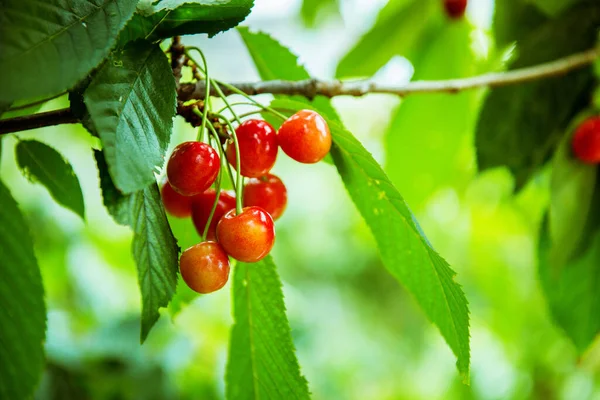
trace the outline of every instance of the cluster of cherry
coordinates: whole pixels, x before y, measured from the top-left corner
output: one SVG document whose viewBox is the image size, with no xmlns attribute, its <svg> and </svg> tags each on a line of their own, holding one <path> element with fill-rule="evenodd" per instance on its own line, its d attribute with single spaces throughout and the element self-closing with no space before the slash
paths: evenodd
<svg viewBox="0 0 600 400">
<path fill-rule="evenodd" d="M 162 200 L 167 212 L 174 216 L 182 218 L 191 216 L 198 233 L 206 240 L 185 250 L 180 257 L 180 270 L 183 279 L 190 288 L 199 293 L 210 293 L 223 287 L 228 279 L 230 267 L 229 256 L 241 262 L 256 262 L 268 255 L 274 245 L 275 237 L 274 220 L 280 217 L 285 209 L 287 201 L 287 191 L 282 181 L 270 172 L 275 163 L 279 148 L 296 161 L 304 163 L 316 163 L 328 154 L 332 141 L 328 126 L 319 114 L 310 110 L 301 110 L 287 119 L 281 126 L 278 132 L 264 120 L 252 119 L 241 123 L 235 131 L 240 159 L 240 174 L 248 179 L 242 190 L 237 190 L 243 199 L 237 198 L 234 193 L 222 190 L 217 191 L 211 187 L 221 171 L 219 154 L 209 145 L 198 141 L 183 142 L 175 148 L 167 164 L 167 180 L 161 190 Z M 227 160 L 235 169 L 237 162 L 235 142 L 230 142 L 225 152 Z"/>
</svg>

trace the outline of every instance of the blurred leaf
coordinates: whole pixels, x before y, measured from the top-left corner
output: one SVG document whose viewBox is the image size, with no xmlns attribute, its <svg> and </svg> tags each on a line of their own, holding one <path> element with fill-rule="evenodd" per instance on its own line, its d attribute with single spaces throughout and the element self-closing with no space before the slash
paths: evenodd
<svg viewBox="0 0 600 400">
<path fill-rule="evenodd" d="M 154 169 L 163 164 L 165 154 L 171 135 L 176 105 L 175 81 L 167 58 L 158 45 L 152 45 L 146 42 L 136 42 L 130 44 L 123 50 L 113 54 L 97 73 L 84 95 L 84 100 L 94 125 L 102 141 L 110 174 L 116 186 L 125 193 L 131 193 L 147 187 L 151 182 L 155 182 Z"/>
<path fill-rule="evenodd" d="M 380 12 L 376 23 L 342 59 L 337 66 L 336 76 L 341 78 L 348 77 L 365 77 L 373 75 L 395 55 L 402 55 L 412 60 L 423 44 L 427 42 L 427 38 L 432 37 L 432 31 L 437 31 L 443 22 L 442 8 L 437 0 L 400 0 L 398 1 L 390 1 Z"/>
<path fill-rule="evenodd" d="M 226 372 L 226 399 L 231 400 L 254 399 L 310 399 L 307 383 L 302 375 L 296 358 L 283 298 L 282 285 L 271 257 L 270 256 L 259 262 L 249 264 L 240 262 L 234 267 L 233 288 L 233 303 L 234 325 L 231 332 L 229 355 Z"/>
<path fill-rule="evenodd" d="M 559 77 L 493 89 L 487 98 L 479 118 L 476 136 L 476 143 L 479 166 L 481 170 L 504 165 L 508 166 L 515 177 L 518 190 L 551 155 L 573 115 L 584 107 L 591 95 L 593 77 L 590 67 Z M 514 69 L 554 60 L 591 47 L 597 38 L 597 26 L 600 22 L 600 2 L 596 5 L 579 7 L 558 19 L 550 21 L 524 39 L 519 48 L 519 57 L 509 68 Z"/>
<path fill-rule="evenodd" d="M 126 26 L 119 38 L 121 44 L 141 38 L 153 41 L 172 37 L 178 35 L 184 35 L 206 33 L 211 37 L 220 32 L 233 28 L 245 19 L 253 6 L 254 0 L 221 0 L 217 2 L 205 0 L 189 1 L 166 0 L 153 3 L 147 2 L 141 2 L 136 13 Z"/>
<path fill-rule="evenodd" d="M 142 313 L 141 342 L 145 340 L 150 330 L 159 317 L 159 308 L 167 306 L 175 292 L 178 276 L 178 259 L 179 247 L 169 225 L 162 203 L 158 186 L 155 181 L 145 189 L 126 195 L 120 193 L 113 183 L 108 173 L 102 152 L 94 151 L 100 175 L 100 181 L 104 203 L 109 212 L 118 223 L 131 226 L 133 233 L 132 251 L 138 268 L 138 279 L 142 296 Z"/>
<path fill-rule="evenodd" d="M 521 40 L 549 19 L 540 11 L 538 7 L 529 2 L 522 0 L 504 0 L 495 2 L 495 7 L 493 21 L 493 32 L 497 47 L 503 47 L 517 40 Z"/>
<path fill-rule="evenodd" d="M 531 0 L 532 3 L 536 5 L 539 9 L 544 11 L 547 14 L 551 16 L 555 16 L 571 6 L 578 3 L 586 1 L 590 3 L 597 0 Z"/>
<path fill-rule="evenodd" d="M 44 366 L 44 344 L 46 325 L 46 311 L 42 281 L 27 224 L 9 190 L 0 181 L 0 244 L 0 261 L 2 276 L 0 288 L 0 361 L 0 399 L 23 399 L 31 397 L 38 382 Z"/>
<path fill-rule="evenodd" d="M 0 101 L 0 117 L 10 108 L 12 103 L 7 101 Z"/>
<path fill-rule="evenodd" d="M 72 166 L 57 151 L 43 143 L 32 140 L 19 141 L 16 147 L 16 159 L 24 175 L 32 182 L 38 182 L 46 187 L 54 199 L 60 204 L 76 213 L 83 219 L 85 218 L 84 203 L 83 195 L 79 181 L 73 170 Z"/>
<path fill-rule="evenodd" d="M 342 126 L 336 113 L 326 99 L 320 99 L 327 107 L 319 108 L 315 101 L 315 106 L 293 100 L 274 100 L 270 106 L 294 111 L 304 108 L 314 108 L 323 115 L 329 124 L 334 143 L 331 155 L 351 197 L 376 238 L 384 263 L 390 272 L 411 291 L 432 322 L 436 324 L 458 359 L 457 366 L 465 381 L 469 380 L 469 320 L 467 303 L 461 288 L 453 279 L 455 274 L 445 261 L 432 249 L 413 215 L 398 192 L 369 152 Z M 280 70 L 284 74 L 306 75 L 289 50 L 265 34 L 245 36 L 247 44 L 257 37 L 259 45 L 247 46 L 254 59 L 258 59 L 257 68 L 262 79 L 288 79 L 277 75 Z M 264 58 L 254 55 L 258 50 Z"/>
<path fill-rule="evenodd" d="M 135 11 L 137 0 L 102 0 L 80 1 L 54 0 L 50 1 L 18 0 L 5 0 L 0 10 L 0 73 L 0 100 L 6 101 L 50 95 L 63 91 L 72 87 L 83 78 L 106 57 L 110 49 L 115 43 L 118 33 Z"/>
<path fill-rule="evenodd" d="M 324 11 L 330 9 L 336 9 L 339 13 L 339 0 L 303 0 L 301 9 L 300 13 L 303 20 L 306 25 L 310 27 L 314 26 L 318 15 Z"/>
<path fill-rule="evenodd" d="M 469 169 L 470 159 L 465 159 L 465 148 L 470 148 L 481 93 L 473 90 L 452 95 L 444 94 L 432 94 L 409 97 L 402 101 L 394 116 L 386 134 L 386 169 L 390 178 L 396 185 L 407 201 L 413 208 L 418 207 L 439 187 L 457 185 L 461 183 L 467 184 L 470 177 Z M 476 74 L 478 64 L 472 50 L 470 37 L 472 29 L 466 20 L 446 25 L 437 37 L 424 50 L 415 71 L 414 79 L 446 79 L 467 77 Z"/>
</svg>

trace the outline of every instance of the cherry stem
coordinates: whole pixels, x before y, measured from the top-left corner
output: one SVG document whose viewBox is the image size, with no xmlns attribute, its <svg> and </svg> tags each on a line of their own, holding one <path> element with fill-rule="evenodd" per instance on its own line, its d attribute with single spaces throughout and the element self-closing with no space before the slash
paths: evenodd
<svg viewBox="0 0 600 400">
<path fill-rule="evenodd" d="M 243 185 L 241 171 L 241 160 L 239 148 L 239 144 L 236 132 L 230 120 L 221 114 L 213 113 L 214 116 L 225 121 L 231 131 L 231 135 L 233 139 L 233 143 L 235 147 L 236 159 L 236 173 L 237 171 L 235 188 L 236 196 L 236 214 L 240 214 L 242 210 Z"/>
<path fill-rule="evenodd" d="M 236 184 L 231 165 L 227 162 L 226 164 L 228 173 L 231 183 L 235 190 L 235 188 Z M 207 121 L 208 126 L 212 133 L 213 131 L 218 137 L 218 134 L 211 121 Z M 220 146 L 223 154 L 225 154 L 225 152 L 224 145 L 219 141 Z"/>
<path fill-rule="evenodd" d="M 221 163 L 221 167 L 215 183 L 215 199 L 212 206 L 210 213 L 205 226 L 202 237 L 202 241 L 206 240 L 209 228 L 217 208 L 221 192 L 221 183 L 224 164 L 224 160 L 226 162 L 221 146 L 219 145 L 220 141 L 219 137 L 213 129 L 214 134 L 213 138 L 216 142 L 219 153 Z"/>
<path fill-rule="evenodd" d="M 277 111 L 273 108 L 268 106 L 263 105 L 236 87 L 227 83 L 226 83 L 212 79 L 212 81 L 216 89 L 220 85 L 224 86 L 232 92 L 244 97 L 256 105 L 276 115 L 285 120 L 287 117 Z M 220 88 L 217 90 L 220 91 Z"/>
<path fill-rule="evenodd" d="M 206 122 L 208 113 L 210 106 L 210 86 L 212 81 L 209 77 L 208 72 L 207 62 L 205 57 L 202 51 L 197 47 L 189 47 L 184 50 L 185 55 L 195 64 L 199 65 L 195 59 L 191 56 L 188 50 L 196 50 L 199 54 L 203 62 L 204 68 L 201 68 L 202 72 L 203 72 L 206 83 L 205 98 L 203 106 L 203 111 L 201 127 L 198 136 L 202 135 L 205 131 L 206 127 Z"/>
</svg>

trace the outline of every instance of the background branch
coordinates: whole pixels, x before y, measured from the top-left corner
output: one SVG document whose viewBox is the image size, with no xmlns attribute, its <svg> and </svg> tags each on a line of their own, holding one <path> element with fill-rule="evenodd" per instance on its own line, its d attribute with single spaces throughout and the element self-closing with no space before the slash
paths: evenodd
<svg viewBox="0 0 600 400">
<path fill-rule="evenodd" d="M 362 96 L 369 93 L 378 93 L 404 96 L 420 93 L 455 93 L 465 90 L 486 87 L 492 88 L 559 76 L 591 64 L 600 56 L 600 49 L 596 48 L 568 56 L 551 62 L 505 72 L 487 74 L 466 78 L 435 81 L 416 81 L 401 85 L 378 83 L 372 80 L 343 81 L 310 79 L 299 81 L 287 81 L 277 80 L 248 83 L 231 84 L 248 95 L 268 94 L 301 95 L 310 99 L 318 95 L 329 97 L 346 95 L 351 96 Z M 75 123 L 79 121 L 68 108 L 26 116 L 0 120 L 0 134 L 3 134 L 65 123 Z M 178 89 L 178 101 L 184 101 L 203 98 L 205 94 L 205 81 L 199 81 L 195 83 L 182 83 Z M 173 61 L 175 77 L 179 79 L 182 62 L 177 53 Z M 222 88 L 226 95 L 233 94 L 226 87 Z M 178 49 L 179 43 L 174 42 L 174 50 Z M 218 93 L 210 91 L 214 96 Z"/>
</svg>

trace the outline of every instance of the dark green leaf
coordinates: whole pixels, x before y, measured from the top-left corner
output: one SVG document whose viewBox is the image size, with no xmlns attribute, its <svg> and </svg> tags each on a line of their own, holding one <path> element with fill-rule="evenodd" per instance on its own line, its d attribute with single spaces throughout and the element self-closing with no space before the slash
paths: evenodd
<svg viewBox="0 0 600 400">
<path fill-rule="evenodd" d="M 10 108 L 12 103 L 10 102 L 0 101 L 0 117 Z"/>
<path fill-rule="evenodd" d="M 99 170 L 101 186 L 104 204 L 118 223 L 131 226 L 133 233 L 132 251 L 138 268 L 138 276 L 142 297 L 142 311 L 141 342 L 145 340 L 149 332 L 159 317 L 159 308 L 166 307 L 173 296 L 177 285 L 179 248 L 170 227 L 163 207 L 158 186 L 155 181 L 146 188 L 130 194 L 124 195 L 120 193 L 113 183 L 108 173 L 102 152 L 95 151 L 95 155 Z"/>
<path fill-rule="evenodd" d="M 440 187 L 467 184 L 471 177 L 468 166 L 469 160 L 463 160 L 464 149 L 471 144 L 481 92 L 469 91 L 452 95 L 444 94 L 429 94 L 425 96 L 414 96 L 404 99 L 397 110 L 386 134 L 386 171 L 409 204 L 416 209 Z M 465 21 L 457 21 L 444 27 L 436 38 L 428 43 L 421 56 L 414 76 L 414 80 L 460 78 L 475 75 L 479 72 L 477 60 L 472 51 L 471 37 L 472 27 Z"/>
<path fill-rule="evenodd" d="M 43 347 L 46 327 L 46 310 L 41 276 L 34 253 L 33 245 L 26 222 L 8 189 L 0 181 L 0 244 L 0 268 L 2 275 L 0 289 L 0 361 L 0 399 L 24 399 L 32 396 L 45 364 Z"/>
<path fill-rule="evenodd" d="M 481 170 L 506 165 L 515 176 L 517 189 L 521 187 L 551 155 L 573 115 L 584 107 L 591 95 L 593 76 L 590 67 L 559 77 L 494 89 L 487 98 L 480 116 L 477 128 L 476 141 L 478 161 Z M 597 37 L 597 27 L 600 22 L 600 2 L 596 5 L 579 7 L 556 20 L 550 21 L 524 39 L 519 47 L 519 56 L 509 69 L 529 66 L 556 59 L 592 47 Z"/>
<path fill-rule="evenodd" d="M 534 4 L 521 0 L 503 0 L 495 3 L 493 23 L 493 32 L 497 47 L 503 47 L 515 41 L 521 40 L 549 19 Z"/>
<path fill-rule="evenodd" d="M 202 0 L 198 1 L 162 1 L 148 7 L 138 6 L 138 11 L 124 29 L 119 39 L 121 44 L 140 38 L 144 38 L 153 41 L 160 39 L 169 38 L 176 35 L 184 35 L 206 33 L 210 37 L 234 27 L 243 21 L 250 12 L 253 5 L 253 0 L 229 0 L 213 1 Z"/>
<path fill-rule="evenodd" d="M 376 238 L 384 263 L 390 272 L 411 291 L 428 316 L 438 327 L 458 359 L 457 366 L 466 382 L 469 378 L 469 320 L 467 302 L 460 287 L 454 280 L 455 273 L 448 265 L 431 247 L 401 196 L 368 151 L 342 126 L 335 112 L 325 98 L 321 100 L 327 107 L 320 108 L 315 101 L 315 106 L 292 100 L 275 100 L 270 106 L 293 111 L 305 108 L 317 108 L 328 122 L 334 142 L 331 155 L 351 197 Z M 300 76 L 307 73 L 301 68 L 289 50 L 267 36 L 249 34 L 243 38 L 247 45 L 257 39 L 248 49 L 254 58 L 260 60 L 257 66 L 262 79 L 286 79 L 286 76 L 277 76 L 278 73 Z"/>
<path fill-rule="evenodd" d="M 135 12 L 136 0 L 109 0 L 73 1 L 61 0 L 45 1 L 23 0 L 5 0 L 0 9 L 0 88 L 0 100 L 7 101 L 55 94 L 72 87 L 102 61 L 115 43 L 119 32 Z"/>
<path fill-rule="evenodd" d="M 551 16 L 555 16 L 559 14 L 571 6 L 577 3 L 586 1 L 591 2 L 597 0 L 531 0 L 532 3 L 536 5 L 539 9 L 544 11 L 547 14 Z"/>
<path fill-rule="evenodd" d="M 375 24 L 343 58 L 338 65 L 336 75 L 341 78 L 346 77 L 366 77 L 372 75 L 395 55 L 402 55 L 412 60 L 420 47 L 430 39 L 443 23 L 445 17 L 442 14 L 442 8 L 437 0 L 403 0 L 401 1 L 390 1 L 381 11 Z"/>
<path fill-rule="evenodd" d="M 147 187 L 150 183 L 155 181 L 154 174 L 155 167 L 162 165 L 171 134 L 176 105 L 175 81 L 168 60 L 159 46 L 140 41 L 128 45 L 124 50 L 114 53 L 98 72 L 84 94 L 85 104 L 95 127 L 102 141 L 110 174 L 116 186 L 125 193 L 130 193 Z"/>
<path fill-rule="evenodd" d="M 32 182 L 38 182 L 46 187 L 52 196 L 58 203 L 74 212 L 85 219 L 83 194 L 78 179 L 73 170 L 72 166 L 54 149 L 40 142 L 32 140 L 20 141 L 16 147 L 16 159 L 24 175 Z"/>
<path fill-rule="evenodd" d="M 296 358 L 289 325 L 286 315 L 281 282 L 272 259 L 268 257 L 259 262 L 250 264 L 239 263 L 234 267 L 233 286 L 233 307 L 234 323 L 231 334 L 229 356 L 226 372 L 226 399 L 231 400 L 280 399 L 310 399 L 307 383 L 302 375 Z"/>
</svg>

